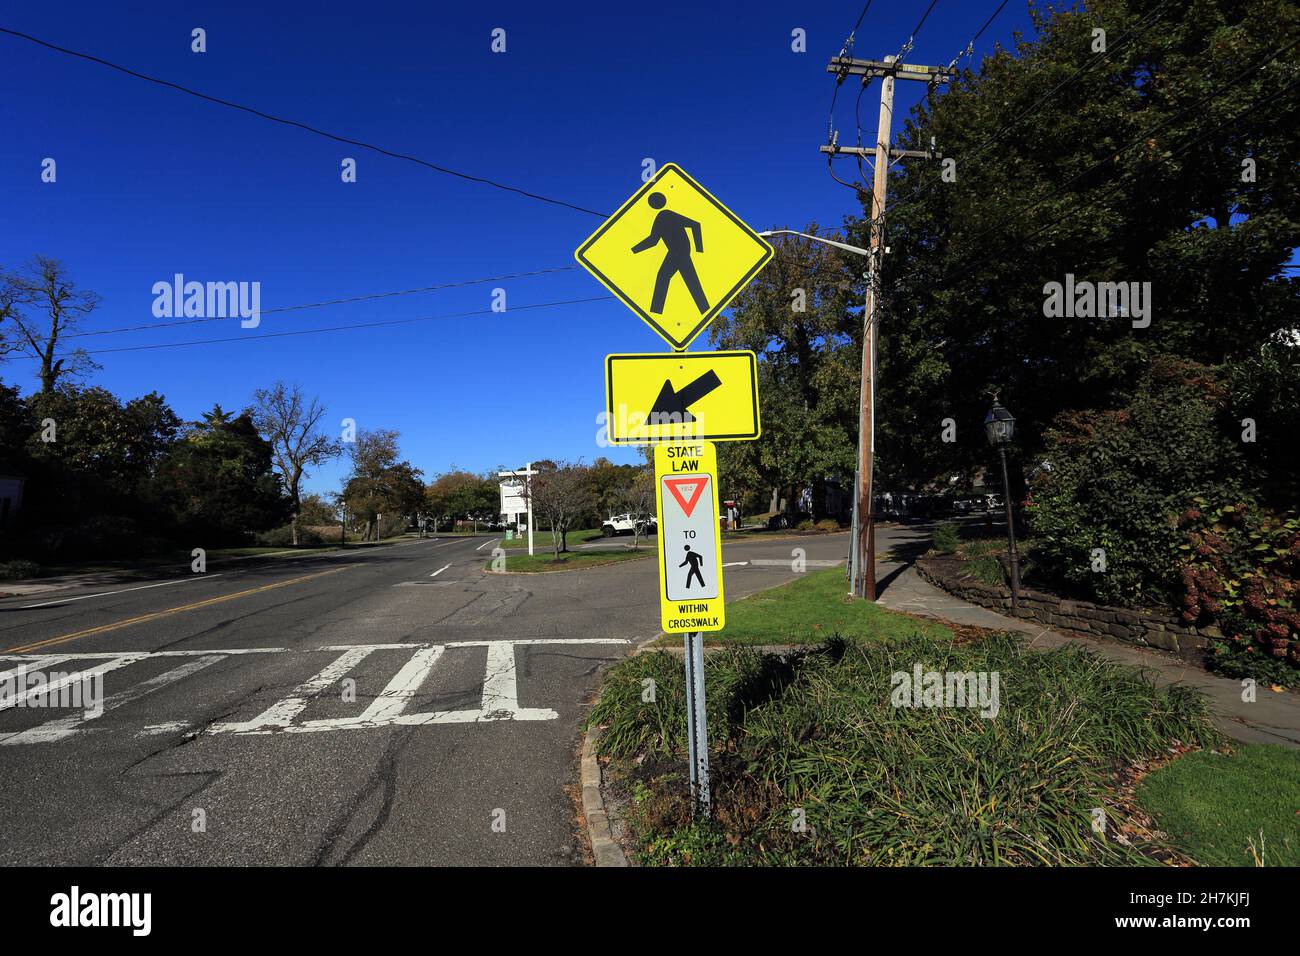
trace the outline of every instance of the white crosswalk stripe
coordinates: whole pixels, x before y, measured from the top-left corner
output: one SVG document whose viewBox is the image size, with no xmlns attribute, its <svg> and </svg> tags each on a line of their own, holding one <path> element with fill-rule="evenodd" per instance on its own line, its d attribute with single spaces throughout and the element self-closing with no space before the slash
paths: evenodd
<svg viewBox="0 0 1300 956">
<path fill-rule="evenodd" d="M 542 721 L 558 719 L 554 709 L 522 707 L 519 702 L 517 651 L 520 646 L 559 645 L 627 645 L 627 640 L 611 638 L 539 639 L 480 640 L 426 644 L 421 643 L 333 645 L 318 648 L 315 653 L 335 653 L 335 658 L 281 699 L 246 721 L 222 721 L 199 731 L 190 730 L 198 723 L 181 720 L 153 722 L 134 733 L 138 736 L 186 732 L 237 737 L 321 732 L 384 727 L 512 721 Z M 24 729 L 0 733 L 0 746 L 53 743 L 102 728 L 100 717 L 196 674 L 232 656 L 255 654 L 308 654 L 280 648 L 247 648 L 215 650 L 58 654 L 0 655 L 0 664 L 16 665 L 0 672 L 0 712 L 35 706 L 77 682 L 102 681 L 105 675 L 135 663 L 178 657 L 182 663 L 102 698 L 94 710 L 81 709 Z M 458 710 L 409 712 L 407 708 L 449 652 L 485 647 L 486 657 L 479 707 Z M 365 660 L 379 651 L 406 652 L 410 655 L 374 700 L 358 715 L 305 720 L 301 717 L 311 703 L 340 683 Z M 22 683 L 24 676 L 39 672 L 43 678 L 35 688 Z M 52 668 L 70 663 L 73 670 L 56 672 Z"/>
</svg>

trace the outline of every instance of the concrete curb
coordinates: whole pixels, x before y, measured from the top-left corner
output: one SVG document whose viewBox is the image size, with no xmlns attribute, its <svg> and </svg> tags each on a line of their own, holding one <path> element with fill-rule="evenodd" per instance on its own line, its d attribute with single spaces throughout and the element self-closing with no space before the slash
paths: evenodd
<svg viewBox="0 0 1300 956">
<path fill-rule="evenodd" d="M 621 847 L 613 838 L 608 816 L 601 791 L 601 770 L 594 748 L 602 730 L 596 726 L 584 734 L 580 765 L 580 779 L 583 811 L 595 866 L 600 867 L 627 867 L 628 863 Z"/>
</svg>

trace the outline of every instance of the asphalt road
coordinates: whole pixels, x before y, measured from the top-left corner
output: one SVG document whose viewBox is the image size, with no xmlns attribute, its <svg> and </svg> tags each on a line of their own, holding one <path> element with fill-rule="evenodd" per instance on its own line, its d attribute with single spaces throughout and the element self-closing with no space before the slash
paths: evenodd
<svg viewBox="0 0 1300 956">
<path fill-rule="evenodd" d="M 88 717 L 81 707 L 0 706 L 0 864 L 285 864 L 289 865 L 574 864 L 582 861 L 573 802 L 580 724 L 603 666 L 659 632 L 655 559 L 552 574 L 485 573 L 493 537 L 433 540 L 223 568 L 208 573 L 0 601 L 0 681 L 18 671 L 73 675 L 63 695 L 100 683 L 103 712 Z M 801 547 L 813 565 L 844 558 L 846 534 L 724 543 L 728 600 L 792 578 L 792 549 Z"/>
</svg>

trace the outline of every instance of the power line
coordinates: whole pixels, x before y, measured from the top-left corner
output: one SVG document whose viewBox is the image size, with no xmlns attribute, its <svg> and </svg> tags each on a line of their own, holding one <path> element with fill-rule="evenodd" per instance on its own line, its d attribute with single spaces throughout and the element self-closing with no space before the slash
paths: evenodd
<svg viewBox="0 0 1300 956">
<path fill-rule="evenodd" d="M 997 8 L 975 35 L 970 42 L 972 44 L 978 40 L 1008 4 L 1009 0 L 1003 0 Z"/>
<path fill-rule="evenodd" d="M 913 40 L 918 34 L 939 0 L 932 0 L 911 34 Z"/>
<path fill-rule="evenodd" d="M 0 32 L 19 38 L 69 56 L 75 57 L 107 67 L 133 77 L 175 90 L 206 101 L 250 114 L 266 120 L 300 129 L 331 140 L 369 150 L 389 157 L 414 163 L 444 174 L 517 194 L 529 198 L 607 219 L 607 214 L 559 199 L 449 168 L 411 155 L 395 152 L 373 144 L 329 132 L 302 122 L 273 115 L 258 109 L 206 94 L 182 85 L 145 74 L 93 55 L 69 49 L 31 35 L 0 26 Z"/>
<path fill-rule="evenodd" d="M 974 51 L 974 45 L 1007 5 L 1010 0 L 1003 0 L 980 28 L 962 49 L 953 57 L 948 66 L 950 72 L 954 71 L 957 64 L 962 57 L 973 55 Z"/>
<path fill-rule="evenodd" d="M 412 289 L 386 292 L 343 298 L 314 303 L 287 306 L 261 310 L 260 315 L 265 315 L 380 299 L 443 290 L 493 282 L 524 278 L 575 270 L 577 266 L 571 265 L 497 276 L 464 280 Z M 83 331 L 68 333 L 62 337 L 69 338 L 133 332 L 227 320 L 236 316 L 214 316 L 109 329 Z"/>
<path fill-rule="evenodd" d="M 861 25 L 871 6 L 872 0 L 867 0 L 855 23 L 854 27 L 850 34 L 850 39 L 855 35 L 857 30 Z"/>
<path fill-rule="evenodd" d="M 541 309 L 611 300 L 614 295 L 599 296 L 511 307 L 503 312 L 487 309 L 395 320 L 280 332 L 222 338 L 92 350 L 86 350 L 88 355 L 155 350 L 213 344 L 251 341 L 350 330 L 403 325 L 431 321 L 487 315 L 503 315 L 513 312 Z M 56 358 L 65 357 L 71 353 L 59 353 Z M 17 357 L 33 359 L 37 356 L 26 355 Z"/>
<path fill-rule="evenodd" d="M 916 36 L 917 36 L 937 3 L 937 0 L 931 0 L 930 3 L 897 56 L 897 60 L 903 60 L 908 53 L 912 50 Z"/>
</svg>

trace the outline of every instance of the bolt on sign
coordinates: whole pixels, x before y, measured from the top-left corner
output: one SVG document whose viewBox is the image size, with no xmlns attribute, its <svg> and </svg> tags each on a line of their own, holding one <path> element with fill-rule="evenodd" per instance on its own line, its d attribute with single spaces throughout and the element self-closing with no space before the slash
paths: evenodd
<svg viewBox="0 0 1300 956">
<path fill-rule="evenodd" d="M 578 248 L 574 257 L 676 350 L 684 350 L 774 255 L 772 247 L 725 206 L 675 164 L 665 164 Z"/>
<path fill-rule="evenodd" d="M 661 627 L 667 634 L 722 630 L 725 622 L 720 529 L 718 510 L 716 447 L 711 442 L 661 443 L 654 448 L 660 567 Z"/>
<path fill-rule="evenodd" d="M 612 354 L 606 357 L 606 409 L 607 437 L 612 444 L 638 444 L 677 440 L 754 440 L 761 434 L 755 353 L 748 351 L 728 352 L 699 352 Z"/>
</svg>

